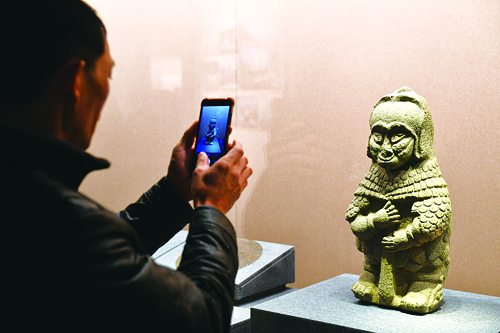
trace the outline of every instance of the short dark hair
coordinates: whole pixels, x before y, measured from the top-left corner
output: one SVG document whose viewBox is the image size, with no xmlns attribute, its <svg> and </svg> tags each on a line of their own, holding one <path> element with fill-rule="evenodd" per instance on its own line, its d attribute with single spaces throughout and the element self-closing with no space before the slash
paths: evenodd
<svg viewBox="0 0 500 333">
<path fill-rule="evenodd" d="M 73 58 L 84 60 L 87 68 L 92 69 L 97 59 L 105 52 L 105 26 L 92 8 L 81 0 L 0 0 L 0 43 L 2 50 L 0 54 L 0 97 L 1 101 L 13 103 L 32 103 L 39 99 L 59 70 Z"/>
</svg>

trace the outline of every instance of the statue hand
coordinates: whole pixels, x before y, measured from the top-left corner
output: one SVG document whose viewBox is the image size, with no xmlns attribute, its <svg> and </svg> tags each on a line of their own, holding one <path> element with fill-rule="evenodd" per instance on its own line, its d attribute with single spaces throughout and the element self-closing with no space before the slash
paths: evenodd
<svg viewBox="0 0 500 333">
<path fill-rule="evenodd" d="M 404 250 L 411 247 L 412 245 L 408 240 L 407 234 L 406 233 L 406 229 L 402 229 L 404 230 L 398 230 L 394 232 L 392 236 L 387 236 L 383 238 L 382 243 L 382 244 L 388 252 L 392 252 Z"/>
<path fill-rule="evenodd" d="M 399 212 L 393 204 L 389 200 L 382 209 L 373 214 L 373 225 L 377 228 L 386 228 L 392 226 L 401 222 Z"/>
</svg>

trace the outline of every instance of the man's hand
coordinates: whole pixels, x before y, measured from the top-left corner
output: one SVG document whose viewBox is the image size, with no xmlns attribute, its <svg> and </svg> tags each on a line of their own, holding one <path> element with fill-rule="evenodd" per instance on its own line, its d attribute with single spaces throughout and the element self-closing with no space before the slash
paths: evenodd
<svg viewBox="0 0 500 333">
<path fill-rule="evenodd" d="M 193 174 L 192 191 L 195 207 L 206 205 L 219 209 L 222 213 L 226 214 L 234 204 L 248 183 L 247 180 L 253 172 L 251 168 L 247 166 L 248 161 L 243 152 L 241 143 L 235 141 L 229 148 L 228 153 L 217 161 L 211 168 L 209 165 L 207 155 L 203 152 L 199 154 L 196 168 Z"/>
<path fill-rule="evenodd" d="M 186 202 L 192 200 L 191 185 L 192 180 L 191 169 L 191 160 L 193 155 L 191 148 L 195 140 L 198 123 L 198 121 L 196 121 L 186 130 L 179 143 L 173 148 L 171 160 L 169 165 L 167 178 L 183 197 Z"/>
</svg>

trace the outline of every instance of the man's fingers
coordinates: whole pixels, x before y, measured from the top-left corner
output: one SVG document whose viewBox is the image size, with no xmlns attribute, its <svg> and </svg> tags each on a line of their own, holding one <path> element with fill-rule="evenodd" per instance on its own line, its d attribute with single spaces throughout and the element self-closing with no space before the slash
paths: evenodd
<svg viewBox="0 0 500 333">
<path fill-rule="evenodd" d="M 249 167 L 245 167 L 245 168 L 242 173 L 242 175 L 246 178 L 244 179 L 248 179 L 253 173 L 253 169 Z"/>
<path fill-rule="evenodd" d="M 241 158 L 244 154 L 242 147 L 242 145 L 239 141 L 235 140 L 234 140 L 232 144 L 233 145 L 228 145 L 229 150 L 227 154 L 222 158 L 224 158 L 229 161 L 233 165 L 239 163 Z"/>
<path fill-rule="evenodd" d="M 243 170 L 243 171 L 241 175 L 241 179 L 243 179 L 243 181 L 241 187 L 241 191 L 242 191 L 247 187 L 248 183 L 248 178 L 252 175 L 253 171 L 251 168 L 247 167 Z"/>
<path fill-rule="evenodd" d="M 193 144 L 194 140 L 195 139 L 198 126 L 198 121 L 195 121 L 184 133 L 184 134 L 181 139 L 181 145 L 185 147 L 187 151 L 188 150 L 189 150 Z"/>
</svg>

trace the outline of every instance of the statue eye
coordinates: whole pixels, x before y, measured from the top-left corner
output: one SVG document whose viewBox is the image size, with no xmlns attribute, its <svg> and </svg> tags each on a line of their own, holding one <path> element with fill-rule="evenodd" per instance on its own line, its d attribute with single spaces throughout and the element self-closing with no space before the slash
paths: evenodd
<svg viewBox="0 0 500 333">
<path fill-rule="evenodd" d="M 400 141 L 407 136 L 403 133 L 396 133 L 391 136 L 391 143 L 396 143 Z"/>
<path fill-rule="evenodd" d="M 373 134 L 372 132 L 372 137 L 376 143 L 381 144 L 383 141 L 383 137 L 380 133 L 376 132 L 374 132 Z"/>
</svg>

